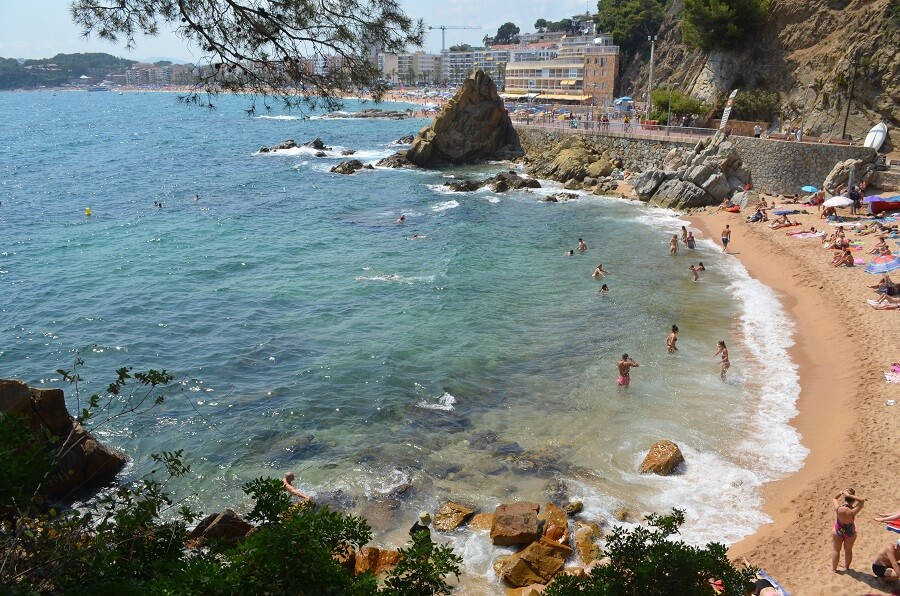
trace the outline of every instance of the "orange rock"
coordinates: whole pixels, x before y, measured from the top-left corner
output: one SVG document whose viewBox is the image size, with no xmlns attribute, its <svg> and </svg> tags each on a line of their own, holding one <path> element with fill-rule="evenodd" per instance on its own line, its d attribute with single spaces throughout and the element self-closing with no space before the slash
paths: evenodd
<svg viewBox="0 0 900 596">
<path fill-rule="evenodd" d="M 651 447 L 640 468 L 640 473 L 653 473 L 665 476 L 671 474 L 674 469 L 685 460 L 679 448 L 675 443 L 667 440 L 660 440 Z"/>
</svg>

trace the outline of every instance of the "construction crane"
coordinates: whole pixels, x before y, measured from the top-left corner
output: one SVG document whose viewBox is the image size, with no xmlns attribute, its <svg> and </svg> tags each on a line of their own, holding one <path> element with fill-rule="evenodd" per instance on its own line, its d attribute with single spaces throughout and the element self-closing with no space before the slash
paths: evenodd
<svg viewBox="0 0 900 596">
<path fill-rule="evenodd" d="M 439 26 L 429 26 L 428 30 L 439 29 L 442 31 L 442 52 L 446 49 L 445 38 L 445 34 L 446 30 L 480 29 L 483 27 L 475 26 L 462 26 L 443 25 Z"/>
</svg>

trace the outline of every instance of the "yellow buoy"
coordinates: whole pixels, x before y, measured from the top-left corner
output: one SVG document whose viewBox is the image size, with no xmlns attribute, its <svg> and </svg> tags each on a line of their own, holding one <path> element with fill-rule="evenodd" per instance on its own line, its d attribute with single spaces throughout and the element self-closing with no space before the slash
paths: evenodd
<svg viewBox="0 0 900 596">
<path fill-rule="evenodd" d="M 85 207 L 85 214 L 86 216 L 90 216 L 92 215 L 91 210 L 88 206 L 86 209 Z"/>
</svg>

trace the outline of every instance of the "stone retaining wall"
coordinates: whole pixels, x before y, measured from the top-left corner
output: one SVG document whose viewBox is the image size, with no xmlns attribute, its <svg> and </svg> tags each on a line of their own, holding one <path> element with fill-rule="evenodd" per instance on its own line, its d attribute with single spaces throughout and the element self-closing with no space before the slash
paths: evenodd
<svg viewBox="0 0 900 596">
<path fill-rule="evenodd" d="M 867 147 L 790 142 L 731 135 L 729 139 L 735 146 L 745 167 L 751 171 L 754 189 L 772 194 L 797 194 L 804 185 L 821 186 L 836 163 L 849 159 L 859 159 L 866 163 L 874 162 L 876 152 Z M 682 149 L 695 146 L 696 142 L 611 136 L 583 131 L 557 130 L 548 131 L 521 125 L 515 125 L 522 144 L 528 154 L 533 155 L 571 134 L 579 134 L 602 153 L 606 149 L 612 158 L 622 158 L 626 169 L 642 171 L 659 167 L 664 157 L 672 147 Z"/>
</svg>

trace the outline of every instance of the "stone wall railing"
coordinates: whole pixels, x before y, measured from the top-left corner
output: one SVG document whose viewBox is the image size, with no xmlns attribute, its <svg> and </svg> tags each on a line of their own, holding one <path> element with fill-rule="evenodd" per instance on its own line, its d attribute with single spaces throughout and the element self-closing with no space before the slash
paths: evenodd
<svg viewBox="0 0 900 596">
<path fill-rule="evenodd" d="M 732 135 L 729 139 L 736 148 L 745 167 L 750 170 L 754 189 L 773 194 L 799 194 L 802 186 L 809 185 L 820 186 L 836 164 L 849 159 L 858 159 L 866 163 L 874 162 L 876 152 L 868 147 L 784 141 Z M 601 152 L 608 151 L 611 157 L 622 159 L 625 169 L 642 171 L 659 167 L 668 151 L 673 148 L 682 150 L 703 141 L 707 138 L 670 138 L 654 135 L 641 135 L 605 134 L 601 131 L 584 131 L 564 129 L 548 129 L 532 125 L 515 124 L 522 145 L 528 154 L 535 155 L 569 135 L 578 134 Z"/>
</svg>

